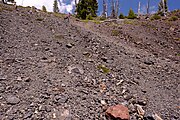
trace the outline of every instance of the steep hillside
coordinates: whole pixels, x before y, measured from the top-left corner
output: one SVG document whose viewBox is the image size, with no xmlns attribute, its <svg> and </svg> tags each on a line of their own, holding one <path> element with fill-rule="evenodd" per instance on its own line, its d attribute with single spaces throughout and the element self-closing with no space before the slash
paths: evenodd
<svg viewBox="0 0 180 120">
<path fill-rule="evenodd" d="M 178 120 L 180 115 L 179 112 L 180 83 L 179 42 L 180 35 L 179 26 L 180 20 L 165 23 L 167 20 L 147 21 L 148 20 L 122 21 L 97 23 L 89 22 L 81 22 L 72 18 L 69 24 L 65 23 L 62 15 L 39 12 L 30 12 L 30 8 L 25 8 L 19 7 L 15 11 L 13 6 L 3 5 L 0 2 L 0 120 L 14 120 L 18 119 L 22 120 L 54 120 L 106 120 L 110 119 L 105 116 L 105 112 L 110 105 L 123 104 L 129 108 L 130 120 L 135 120 L 139 119 L 150 120 L 154 119 L 152 114 L 156 114 L 165 120 Z M 145 113 L 142 119 L 137 109 L 140 104 Z"/>
</svg>

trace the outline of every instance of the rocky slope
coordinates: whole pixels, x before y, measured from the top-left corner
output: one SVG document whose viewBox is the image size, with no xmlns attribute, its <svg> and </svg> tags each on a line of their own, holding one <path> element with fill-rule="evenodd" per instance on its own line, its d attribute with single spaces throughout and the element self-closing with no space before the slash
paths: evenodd
<svg viewBox="0 0 180 120">
<path fill-rule="evenodd" d="M 109 106 L 121 104 L 129 108 L 130 120 L 144 119 L 148 120 L 153 119 L 152 114 L 157 113 L 162 119 L 169 120 L 179 120 L 179 97 L 180 84 L 179 75 L 180 71 L 179 56 L 180 51 L 179 47 L 179 26 L 180 20 L 168 23 L 168 27 L 164 20 L 152 21 L 152 22 L 144 20 L 129 22 L 119 21 L 115 23 L 111 22 L 109 23 L 105 22 L 100 24 L 94 23 L 84 23 L 71 18 L 71 23 L 67 24 L 63 21 L 62 16 L 57 17 L 57 15 L 39 12 L 35 12 L 31 13 L 29 8 L 24 8 L 18 7 L 18 10 L 14 10 L 12 6 L 9 6 L 0 4 L 0 97 L 0 119 L 5 120 L 13 120 L 20 119 L 27 120 L 36 119 L 49 120 L 53 119 L 62 120 L 105 120 L 110 119 L 105 116 L 105 112 Z M 140 105 L 145 112 L 142 119 L 137 109 Z"/>
</svg>

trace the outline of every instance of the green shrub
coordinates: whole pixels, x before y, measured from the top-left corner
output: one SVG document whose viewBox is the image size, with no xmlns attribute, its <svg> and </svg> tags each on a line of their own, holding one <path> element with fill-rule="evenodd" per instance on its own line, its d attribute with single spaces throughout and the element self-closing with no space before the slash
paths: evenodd
<svg viewBox="0 0 180 120">
<path fill-rule="evenodd" d="M 180 53 L 177 53 L 176 56 L 180 56 Z"/>
<path fill-rule="evenodd" d="M 178 17 L 176 16 L 171 16 L 173 17 L 169 18 L 169 21 L 174 21 L 178 20 Z"/>
<path fill-rule="evenodd" d="M 105 74 L 110 72 L 110 69 L 109 69 L 103 65 L 98 65 L 97 68 L 103 72 L 104 74 L 105 72 Z"/>
<path fill-rule="evenodd" d="M 119 19 L 124 19 L 125 17 L 122 12 L 121 14 L 120 12 Z"/>
<path fill-rule="evenodd" d="M 156 20 L 161 19 L 161 18 L 162 17 L 157 14 L 153 15 L 150 19 L 152 20 Z"/>
<path fill-rule="evenodd" d="M 111 33 L 112 36 L 118 36 L 119 35 L 119 31 L 117 30 L 112 30 Z"/>
<path fill-rule="evenodd" d="M 53 13 L 55 17 L 57 17 L 62 18 L 64 16 L 61 14 L 57 13 Z"/>
<path fill-rule="evenodd" d="M 100 17 L 101 22 L 102 21 L 107 19 L 105 18 L 107 17 L 104 16 Z"/>
</svg>

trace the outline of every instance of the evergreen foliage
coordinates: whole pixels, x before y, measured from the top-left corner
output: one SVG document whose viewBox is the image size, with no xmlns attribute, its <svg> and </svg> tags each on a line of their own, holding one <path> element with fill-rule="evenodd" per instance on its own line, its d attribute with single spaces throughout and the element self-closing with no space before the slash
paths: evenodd
<svg viewBox="0 0 180 120">
<path fill-rule="evenodd" d="M 137 17 L 132 9 L 133 8 L 130 8 L 129 13 L 127 17 L 129 19 L 135 19 Z"/>
<path fill-rule="evenodd" d="M 46 8 L 43 4 L 42 9 L 42 11 L 45 12 L 47 12 Z"/>
<path fill-rule="evenodd" d="M 97 0 L 81 0 L 77 5 L 76 10 L 77 14 L 76 17 L 83 19 L 89 18 L 87 19 L 91 18 L 90 19 L 93 17 L 96 17 L 97 16 L 96 12 L 97 14 L 98 4 Z"/>
<path fill-rule="evenodd" d="M 125 17 L 122 12 L 121 14 L 120 12 L 119 19 L 124 19 Z"/>
<path fill-rule="evenodd" d="M 60 12 L 59 11 L 58 4 L 57 0 L 54 0 L 53 8 L 53 12 L 56 13 Z"/>
</svg>

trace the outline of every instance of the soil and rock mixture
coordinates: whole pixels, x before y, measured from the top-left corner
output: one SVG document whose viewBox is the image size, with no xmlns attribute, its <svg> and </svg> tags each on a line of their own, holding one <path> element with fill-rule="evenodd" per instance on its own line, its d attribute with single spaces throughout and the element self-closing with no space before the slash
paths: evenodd
<svg viewBox="0 0 180 120">
<path fill-rule="evenodd" d="M 82 22 L 71 19 L 70 24 L 65 23 L 62 16 L 40 12 L 30 12 L 29 8 L 18 7 L 18 10 L 14 10 L 12 6 L 4 5 L 0 4 L 0 96 L 0 119 L 3 120 L 92 120 L 106 120 L 110 119 L 105 116 L 105 112 L 109 106 L 121 104 L 129 108 L 130 120 L 144 119 L 145 120 L 153 120 L 152 114 L 156 114 L 165 120 L 179 120 L 180 112 L 180 90 L 180 64 L 179 62 L 180 46 L 179 42 L 180 34 L 179 28 L 180 20 L 172 21 L 168 21 L 164 19 L 154 21 L 146 20 L 137 20 L 133 21 L 119 20 L 115 22 L 91 23 Z M 137 109 L 140 105 L 142 109 L 143 116 L 140 116 Z"/>
</svg>

